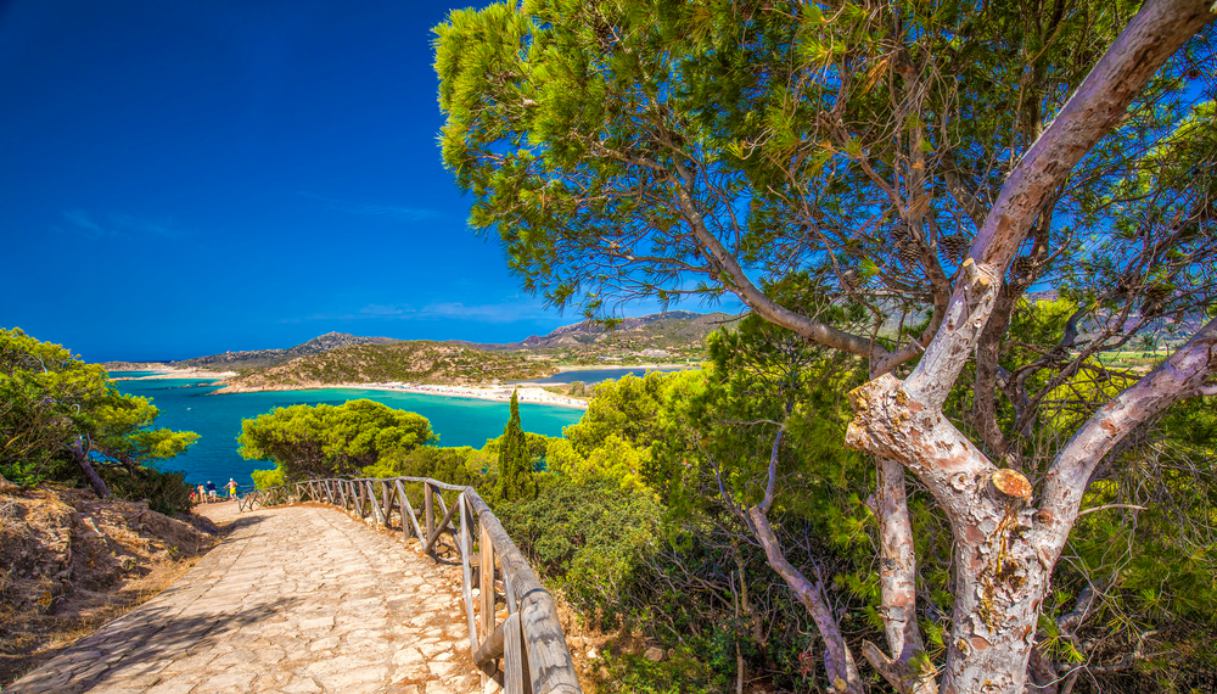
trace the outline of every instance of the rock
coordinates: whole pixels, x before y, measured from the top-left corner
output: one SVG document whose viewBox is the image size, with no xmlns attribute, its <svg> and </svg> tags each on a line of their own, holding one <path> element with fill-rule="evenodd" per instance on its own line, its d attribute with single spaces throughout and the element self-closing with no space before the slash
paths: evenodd
<svg viewBox="0 0 1217 694">
<path fill-rule="evenodd" d="M 599 651 L 594 647 L 590 647 L 586 652 L 586 657 L 589 659 L 595 659 L 599 658 Z"/>
<path fill-rule="evenodd" d="M 643 654 L 646 659 L 653 662 L 659 662 L 663 660 L 665 656 L 664 650 L 653 646 L 647 648 Z"/>
</svg>

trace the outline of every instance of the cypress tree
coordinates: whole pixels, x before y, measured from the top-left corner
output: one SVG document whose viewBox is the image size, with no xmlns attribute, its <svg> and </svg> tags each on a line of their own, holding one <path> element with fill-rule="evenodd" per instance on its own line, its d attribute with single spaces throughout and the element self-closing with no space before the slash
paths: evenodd
<svg viewBox="0 0 1217 694">
<path fill-rule="evenodd" d="M 510 416 L 500 443 L 498 465 L 499 473 L 497 487 L 498 496 L 505 500 L 530 499 L 535 496 L 536 488 L 532 475 L 531 464 L 526 438 L 520 422 L 518 399 L 518 390 L 512 396 L 510 403 Z"/>
</svg>

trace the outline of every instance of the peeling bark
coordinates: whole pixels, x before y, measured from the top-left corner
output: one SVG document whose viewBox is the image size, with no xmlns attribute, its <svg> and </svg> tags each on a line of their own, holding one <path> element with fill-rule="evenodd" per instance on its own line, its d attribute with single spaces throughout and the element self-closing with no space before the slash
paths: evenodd
<svg viewBox="0 0 1217 694">
<path fill-rule="evenodd" d="M 909 516 L 903 466 L 896 460 L 880 457 L 876 459 L 877 471 L 877 486 L 872 508 L 878 520 L 881 600 L 886 639 L 890 656 L 868 642 L 863 645 L 863 655 L 894 689 L 907 694 L 933 694 L 938 691 L 932 666 L 924 671 L 914 665 L 914 658 L 925 651 L 917 620 L 916 603 L 916 559 L 912 528 Z"/>
<path fill-rule="evenodd" d="M 942 405 L 977 346 L 998 301 L 1005 269 L 1050 197 L 1089 149 L 1118 121 L 1131 101 L 1166 59 L 1213 17 L 1207 0 L 1152 0 L 1143 6 L 1054 120 L 1029 149 L 1007 179 L 963 263 L 942 322 L 919 363 L 903 382 L 888 373 L 873 379 L 850 394 L 855 414 L 846 435 L 846 444 L 905 465 L 928 489 L 949 518 L 955 543 L 953 620 L 942 684 L 942 692 L 1020 692 L 1024 688 L 1041 602 L 1095 464 L 1131 429 L 1186 393 L 1202 393 L 1217 350 L 1217 320 L 1159 369 L 1100 410 L 1060 454 L 1045 486 L 1045 508 L 1037 513 L 1030 503 L 1031 484 L 1017 471 L 999 469 L 942 414 Z M 881 661 L 872 646 L 866 653 Z"/>
<path fill-rule="evenodd" d="M 937 409 L 926 408 L 911 396 L 898 378 L 888 374 L 863 384 L 849 394 L 854 414 L 846 433 L 846 444 L 854 448 L 899 461 L 923 482 L 952 521 L 966 518 L 971 506 L 979 500 L 991 474 L 998 469 Z"/>
</svg>

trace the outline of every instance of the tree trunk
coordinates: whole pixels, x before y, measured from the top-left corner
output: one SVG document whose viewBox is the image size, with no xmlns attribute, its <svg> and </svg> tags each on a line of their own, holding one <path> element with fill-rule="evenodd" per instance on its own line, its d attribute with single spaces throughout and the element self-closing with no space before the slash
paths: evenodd
<svg viewBox="0 0 1217 694">
<path fill-rule="evenodd" d="M 945 693 L 1021 692 L 1040 602 L 1059 543 L 1049 543 L 1050 557 L 1041 556 L 1035 544 L 1026 540 L 1034 524 L 1030 481 L 1014 470 L 998 469 L 936 409 L 922 407 L 909 395 L 902 382 L 889 374 L 873 380 L 850 393 L 855 415 L 847 433 L 847 444 L 882 457 L 902 457 L 903 463 L 920 478 L 950 520 L 955 547 L 953 620 L 941 690 Z"/>
<path fill-rule="evenodd" d="M 897 460 L 881 457 L 876 459 L 877 473 L 876 492 L 871 505 L 879 524 L 879 568 L 881 595 L 881 607 L 889 656 L 869 642 L 863 644 L 863 655 L 894 689 L 905 694 L 934 694 L 937 690 L 932 666 L 922 669 L 914 663 L 914 658 L 925 651 L 916 615 L 916 560 L 913 533 L 908 510 L 904 468 Z"/>
<path fill-rule="evenodd" d="M 88 452 L 84 444 L 83 440 L 78 439 L 72 446 L 72 451 L 73 457 L 98 497 L 104 499 L 110 496 L 108 488 L 104 481 L 93 467 L 88 457 Z"/>
<path fill-rule="evenodd" d="M 941 692 L 953 694 L 988 692 L 1020 692 L 1024 689 L 1031 650 L 1035 642 L 1037 622 L 1043 596 L 1050 580 L 1050 569 L 1041 560 L 1032 544 L 1023 537 L 1030 524 L 1030 513 L 1011 504 L 1004 509 L 994 508 L 979 510 L 974 524 L 955 530 L 956 557 L 954 567 L 954 604 L 952 625 Z"/>
</svg>

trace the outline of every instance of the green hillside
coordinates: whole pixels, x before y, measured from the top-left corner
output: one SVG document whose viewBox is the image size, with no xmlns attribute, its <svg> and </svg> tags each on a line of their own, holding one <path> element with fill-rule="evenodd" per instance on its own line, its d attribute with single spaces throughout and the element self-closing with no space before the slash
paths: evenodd
<svg viewBox="0 0 1217 694">
<path fill-rule="evenodd" d="M 404 341 L 391 343 L 350 345 L 319 354 L 305 356 L 268 368 L 248 371 L 228 381 L 228 385 L 236 390 L 272 387 L 305 386 L 345 383 L 369 383 L 391 381 L 473 384 L 541 377 L 553 373 L 554 368 L 549 360 L 531 360 L 526 354 L 518 352 L 496 352 L 458 344 L 428 341 Z"/>
</svg>

